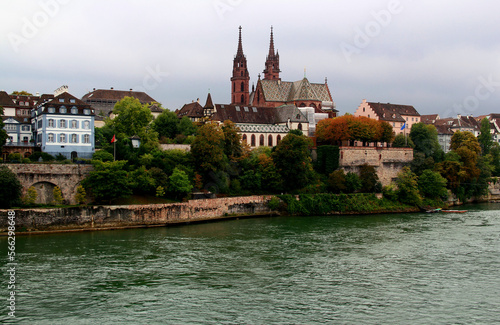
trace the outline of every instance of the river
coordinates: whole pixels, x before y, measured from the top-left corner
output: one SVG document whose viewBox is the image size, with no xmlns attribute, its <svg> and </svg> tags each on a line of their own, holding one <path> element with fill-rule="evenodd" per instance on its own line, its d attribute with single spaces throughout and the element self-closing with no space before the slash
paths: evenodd
<svg viewBox="0 0 500 325">
<path fill-rule="evenodd" d="M 322 217 L 274 217 L 234 220 L 160 228 L 21 236 L 16 237 L 17 268 L 16 319 L 7 317 L 7 275 L 2 271 L 2 308 L 1 323 L 42 324 L 383 324 L 499 324 L 500 296 L 500 204 L 468 205 L 469 212 L 464 214 L 406 214 Z M 6 238 L 0 238 L 3 271 L 6 269 Z"/>
</svg>

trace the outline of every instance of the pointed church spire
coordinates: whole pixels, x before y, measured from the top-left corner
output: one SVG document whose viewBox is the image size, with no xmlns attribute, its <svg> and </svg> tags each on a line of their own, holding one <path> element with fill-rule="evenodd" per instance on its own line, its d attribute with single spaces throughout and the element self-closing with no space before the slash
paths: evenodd
<svg viewBox="0 0 500 325">
<path fill-rule="evenodd" d="M 243 27 L 239 26 L 239 40 L 238 45 L 237 56 L 241 56 L 245 55 L 243 53 L 242 43 L 242 39 L 241 32 L 242 28 Z"/>
<path fill-rule="evenodd" d="M 271 25 L 270 41 L 269 52 L 266 59 L 264 73 L 264 80 L 280 80 L 279 73 L 280 73 L 279 66 L 279 54 L 275 53 L 273 28 Z"/>
<path fill-rule="evenodd" d="M 273 30 L 273 29 L 272 25 L 271 27 L 270 42 L 270 44 L 268 58 L 271 57 L 273 57 L 275 55 L 274 48 Z"/>
</svg>

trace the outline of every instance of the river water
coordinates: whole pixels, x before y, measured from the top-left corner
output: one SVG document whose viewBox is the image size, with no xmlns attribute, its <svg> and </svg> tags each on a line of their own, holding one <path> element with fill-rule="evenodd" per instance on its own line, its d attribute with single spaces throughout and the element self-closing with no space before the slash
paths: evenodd
<svg viewBox="0 0 500 325">
<path fill-rule="evenodd" d="M 1 323 L 43 324 L 338 324 L 500 324 L 500 204 L 468 206 L 469 212 L 465 214 L 406 214 L 328 217 L 274 217 L 236 220 L 162 228 L 44 235 L 16 238 L 17 275 L 16 319 L 7 318 L 6 299 L 0 317 Z M 3 271 L 6 263 L 6 238 L 0 238 Z M 6 297 L 6 274 L 2 271 L 2 298 Z"/>
</svg>

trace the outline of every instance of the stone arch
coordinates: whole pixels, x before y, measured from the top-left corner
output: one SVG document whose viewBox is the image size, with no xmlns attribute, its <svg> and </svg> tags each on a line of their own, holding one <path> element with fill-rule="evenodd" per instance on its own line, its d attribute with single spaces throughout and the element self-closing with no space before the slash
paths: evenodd
<svg viewBox="0 0 500 325">
<path fill-rule="evenodd" d="M 34 187 L 37 193 L 37 197 L 35 203 L 40 204 L 49 204 L 53 202 L 54 200 L 53 191 L 54 189 L 57 185 L 51 182 L 44 181 L 40 181 L 31 185 L 30 187 Z M 63 192 L 63 199 L 65 199 L 64 194 Z"/>
</svg>

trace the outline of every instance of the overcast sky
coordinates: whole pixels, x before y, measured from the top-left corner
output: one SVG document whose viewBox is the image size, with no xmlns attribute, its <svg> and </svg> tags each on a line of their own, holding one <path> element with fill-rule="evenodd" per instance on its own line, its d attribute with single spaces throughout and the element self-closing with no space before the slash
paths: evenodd
<svg viewBox="0 0 500 325">
<path fill-rule="evenodd" d="M 478 115 L 500 112 L 500 18 L 500 2 L 491 0 L 466 1 L 462 0 L 369 0 L 302 1 L 290 0 L 142 0 L 28 0 L 4 1 L 0 1 L 0 89 L 7 91 L 24 90 L 34 93 L 51 93 L 62 85 L 68 85 L 70 93 L 80 98 L 94 88 L 129 90 L 144 90 L 166 108 L 174 110 L 198 98 L 204 104 L 209 88 L 215 103 L 229 103 L 232 61 L 237 49 L 238 26 L 242 25 L 243 49 L 247 59 L 252 85 L 262 72 L 269 47 L 270 26 L 274 27 L 275 46 L 280 55 L 281 78 L 285 81 L 296 81 L 304 78 L 304 68 L 310 82 L 323 83 L 326 77 L 335 102 L 341 113 L 354 112 L 362 100 L 412 105 L 422 114 L 438 113 L 442 116 L 454 116 L 458 113 Z"/>
</svg>

